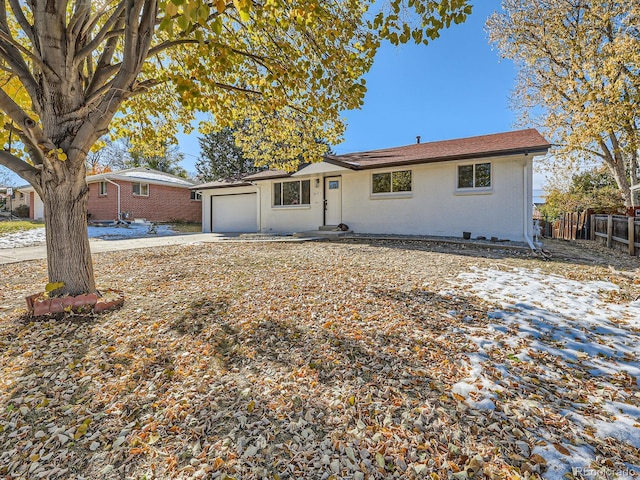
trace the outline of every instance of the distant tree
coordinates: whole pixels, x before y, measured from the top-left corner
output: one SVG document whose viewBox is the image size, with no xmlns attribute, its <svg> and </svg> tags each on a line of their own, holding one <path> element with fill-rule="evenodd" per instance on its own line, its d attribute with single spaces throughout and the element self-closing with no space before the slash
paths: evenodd
<svg viewBox="0 0 640 480">
<path fill-rule="evenodd" d="M 551 159 L 561 169 L 580 158 L 606 165 L 609 170 L 628 207 L 637 204 L 629 184 L 638 184 L 640 146 L 640 3 L 636 0 L 502 0 L 502 12 L 494 13 L 487 22 L 490 41 L 497 46 L 503 57 L 513 59 L 518 69 L 518 79 L 514 97 L 515 105 L 523 112 L 523 120 L 542 126 L 550 140 L 558 146 Z"/>
<path fill-rule="evenodd" d="M 103 147 L 87 155 L 87 173 L 90 175 L 131 168 L 145 167 L 179 176 L 186 178 L 187 174 L 186 170 L 178 164 L 184 160 L 184 154 L 179 151 L 176 145 L 169 146 L 162 142 L 155 148 L 148 147 L 143 150 L 138 150 L 126 137 L 115 141 L 106 138 Z"/>
<path fill-rule="evenodd" d="M 102 147 L 94 151 L 90 151 L 86 159 L 86 169 L 88 175 L 93 175 L 109 171 L 118 170 L 124 168 L 124 164 L 129 156 L 128 149 L 122 139 L 115 141 L 106 138 Z"/>
<path fill-rule="evenodd" d="M 11 175 L 9 170 L 5 169 L 4 167 L 0 167 L 0 186 L 7 186 L 12 185 Z"/>
<path fill-rule="evenodd" d="M 168 146 L 161 144 L 156 154 L 150 154 L 134 150 L 129 151 L 130 157 L 124 163 L 124 168 L 134 168 L 145 167 L 185 178 L 188 176 L 186 170 L 179 165 L 184 159 L 184 154 L 180 152 L 177 145 Z"/>
<path fill-rule="evenodd" d="M 554 219 L 564 213 L 582 211 L 589 209 L 602 213 L 625 213 L 624 199 L 611 173 L 605 168 L 599 167 L 573 175 L 569 189 L 564 189 L 558 186 L 550 188 L 545 198 L 545 204 L 537 208 L 543 216 L 549 219 Z"/>
<path fill-rule="evenodd" d="M 572 193 L 579 193 L 590 194 L 597 191 L 612 188 L 616 189 L 616 182 L 609 171 L 605 168 L 594 168 L 577 174 L 572 177 L 572 183 L 569 190 Z"/>
<path fill-rule="evenodd" d="M 199 139 L 202 154 L 196 164 L 197 176 L 204 181 L 213 181 L 241 177 L 262 170 L 267 166 L 256 166 L 256 160 L 249 158 L 243 153 L 243 149 L 237 145 L 235 137 L 236 129 L 226 127 L 219 131 L 206 134 Z M 289 164 L 294 168 L 305 162 L 301 155 L 289 162 L 282 162 L 285 166 Z M 316 144 L 325 146 L 327 155 L 335 154 L 326 140 L 317 140 Z M 248 130 L 247 126 L 244 124 L 237 128 L 244 131 Z M 252 143 L 259 144 L 261 140 L 257 137 Z"/>
<path fill-rule="evenodd" d="M 254 166 L 254 161 L 245 157 L 240 148 L 236 145 L 234 135 L 234 130 L 228 126 L 219 131 L 208 133 L 199 139 L 199 143 L 201 148 L 201 155 L 195 166 L 198 177 L 202 180 L 206 182 L 238 177 L 259 171 L 263 168 Z"/>
</svg>

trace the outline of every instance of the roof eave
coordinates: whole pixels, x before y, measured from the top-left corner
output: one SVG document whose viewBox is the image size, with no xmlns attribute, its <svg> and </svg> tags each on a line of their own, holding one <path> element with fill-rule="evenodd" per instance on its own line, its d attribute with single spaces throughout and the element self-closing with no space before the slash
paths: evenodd
<svg viewBox="0 0 640 480">
<path fill-rule="evenodd" d="M 197 186 L 190 187 L 190 190 L 196 190 L 194 191 L 203 190 L 223 189 L 227 188 L 242 187 L 252 186 L 253 185 L 249 182 L 241 182 L 243 183 L 230 184 L 226 185 L 206 186 L 201 186 L 195 185 Z"/>
<path fill-rule="evenodd" d="M 322 158 L 324 162 L 329 163 L 333 165 L 353 170 L 357 169 L 360 165 L 355 162 L 353 163 L 349 163 L 345 162 L 333 157 L 326 156 Z"/>
<path fill-rule="evenodd" d="M 550 145 L 546 146 L 538 146 L 530 148 L 504 151 L 482 152 L 459 155 L 455 155 L 425 159 L 407 160 L 402 160 L 394 162 L 386 162 L 383 164 L 364 165 L 355 163 L 343 165 L 354 170 L 365 170 L 401 166 L 414 165 L 454 161 L 503 156 L 522 155 L 530 155 L 534 156 L 547 154 Z"/>
<path fill-rule="evenodd" d="M 245 177 L 244 179 L 250 182 L 264 181 L 269 180 L 286 178 L 290 178 L 292 174 L 279 174 L 281 175 L 267 176 L 255 178 L 251 178 L 251 176 Z"/>
</svg>

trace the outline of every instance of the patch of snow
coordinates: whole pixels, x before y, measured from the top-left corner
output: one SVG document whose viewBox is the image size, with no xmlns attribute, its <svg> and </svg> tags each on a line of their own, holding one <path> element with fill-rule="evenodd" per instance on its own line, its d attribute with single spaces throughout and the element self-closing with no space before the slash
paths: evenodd
<svg viewBox="0 0 640 480">
<path fill-rule="evenodd" d="M 624 304 L 607 301 L 606 295 L 619 290 L 613 283 L 600 281 L 579 281 L 522 268 L 507 271 L 473 268 L 471 272 L 458 275 L 455 286 L 499 307 L 487 315 L 488 325 L 468 326 L 467 333 L 477 346 L 477 351 L 467 355 L 470 375 L 453 386 L 453 392 L 465 397 L 468 404 L 476 408 L 484 408 L 511 385 L 532 384 L 523 374 L 527 369 L 518 365 L 537 367 L 536 357 L 543 355 L 550 359 L 540 370 L 538 393 L 546 396 L 545 381 L 556 386 L 551 397 L 564 394 L 559 384 L 570 382 L 573 374 L 592 376 L 595 387 L 585 393 L 589 401 L 562 400 L 563 408 L 555 411 L 567 420 L 575 431 L 590 430 L 599 441 L 616 440 L 635 448 L 640 448 L 640 408 L 636 398 L 632 403 L 630 398 L 640 385 L 640 300 Z M 547 460 L 547 469 L 543 475 L 546 480 L 564 480 L 566 474 L 578 473 L 585 478 L 602 478 L 602 472 L 591 468 L 598 464 L 594 448 L 588 443 L 569 444 L 558 438 L 549 438 L 543 429 L 533 431 L 537 438 L 534 452 Z M 618 478 L 632 478 L 640 473 L 638 468 L 629 464 L 625 470 L 615 472 Z M 509 352 L 505 361 L 497 362 L 490 352 Z M 499 371 L 504 381 L 492 379 L 488 370 Z M 517 401 L 524 405 L 531 401 L 525 392 Z M 555 445 L 561 444 L 571 455 L 563 454 Z M 573 386 L 568 384 L 564 392 L 569 392 Z M 545 404 L 549 408 L 557 405 Z"/>
<path fill-rule="evenodd" d="M 571 455 L 568 457 L 562 454 L 551 445 L 536 446 L 532 451 L 532 454 L 537 454 L 543 457 L 547 462 L 547 469 L 543 476 L 547 480 L 567 480 L 567 478 L 574 478 L 576 473 L 580 473 L 585 478 L 596 478 L 596 472 L 592 470 L 593 474 L 589 475 L 591 462 L 594 460 L 594 451 L 588 446 L 570 446 L 570 451 Z"/>
<path fill-rule="evenodd" d="M 166 225 L 156 225 L 154 234 L 150 228 L 152 224 L 136 224 L 116 226 L 106 226 L 102 227 L 92 226 L 88 228 L 89 239 L 114 240 L 163 236 L 175 235 L 179 233 L 172 230 L 170 226 Z M 7 249 L 27 247 L 31 246 L 44 245 L 46 241 L 45 232 L 45 227 L 32 229 L 0 236 L 0 249 Z"/>
<path fill-rule="evenodd" d="M 95 238 L 105 240 L 115 240 L 131 238 L 136 238 L 162 236 L 172 235 L 177 234 L 167 225 L 156 225 L 154 234 L 151 224 L 133 223 L 127 225 L 111 226 L 89 226 L 88 230 L 90 238 Z"/>
<path fill-rule="evenodd" d="M 45 243 L 45 229 L 42 227 L 8 234 L 0 236 L 0 249 L 5 249 L 26 247 L 40 245 Z"/>
<path fill-rule="evenodd" d="M 500 388 L 494 383 L 482 375 L 483 368 L 481 363 L 489 359 L 481 346 L 479 352 L 468 354 L 471 366 L 471 370 L 469 376 L 453 385 L 452 392 L 456 393 L 466 398 L 468 404 L 475 408 L 483 410 L 495 410 L 495 405 L 492 399 L 496 396 L 494 392 Z"/>
</svg>

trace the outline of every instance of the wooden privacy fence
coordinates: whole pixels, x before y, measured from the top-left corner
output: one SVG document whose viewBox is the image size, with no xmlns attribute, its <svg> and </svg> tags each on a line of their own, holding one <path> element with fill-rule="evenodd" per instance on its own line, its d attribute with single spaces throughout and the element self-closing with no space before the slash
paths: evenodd
<svg viewBox="0 0 640 480">
<path fill-rule="evenodd" d="M 590 226 L 590 238 L 604 244 L 609 248 L 614 248 L 623 251 L 625 251 L 634 256 L 640 253 L 640 218 L 636 217 L 615 215 L 591 215 Z"/>
<path fill-rule="evenodd" d="M 553 223 L 552 238 L 564 239 L 565 240 L 589 239 L 590 227 L 589 223 L 591 218 L 590 213 L 592 212 L 588 211 L 578 212 L 566 213 Z"/>
</svg>

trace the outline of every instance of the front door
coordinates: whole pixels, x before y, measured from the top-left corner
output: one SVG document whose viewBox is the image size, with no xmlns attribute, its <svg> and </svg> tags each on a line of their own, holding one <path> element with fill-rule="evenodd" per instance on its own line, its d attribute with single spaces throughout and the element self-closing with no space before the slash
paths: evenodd
<svg viewBox="0 0 640 480">
<path fill-rule="evenodd" d="M 342 178 L 338 176 L 339 177 L 326 177 L 324 189 L 325 197 L 325 225 L 337 225 L 342 223 L 342 201 L 341 186 Z"/>
</svg>

